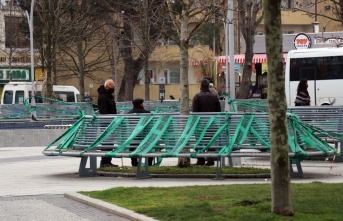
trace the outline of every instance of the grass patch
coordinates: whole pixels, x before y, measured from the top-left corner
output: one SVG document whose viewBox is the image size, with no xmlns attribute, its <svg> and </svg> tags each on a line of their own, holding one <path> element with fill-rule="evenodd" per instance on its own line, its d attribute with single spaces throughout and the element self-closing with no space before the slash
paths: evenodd
<svg viewBox="0 0 343 221">
<path fill-rule="evenodd" d="M 194 166 L 182 168 L 180 168 L 176 166 L 153 166 L 149 167 L 149 173 L 154 174 L 215 174 L 216 172 L 216 167 L 202 166 Z M 222 173 L 225 174 L 270 174 L 270 169 L 259 168 L 249 167 L 223 167 L 222 169 Z M 134 173 L 136 173 L 136 167 L 106 167 L 104 168 L 99 168 L 98 171 L 111 172 Z"/>
<path fill-rule="evenodd" d="M 325 220 L 338 221 L 342 220 L 343 197 L 342 192 L 342 184 L 332 184 L 315 182 L 307 184 L 291 184 L 292 199 L 292 203 L 295 214 L 293 217 L 283 217 L 275 215 L 271 213 L 271 184 L 229 185 L 201 186 L 194 186 L 159 188 L 154 187 L 144 188 L 124 187 L 114 188 L 102 191 L 81 192 L 81 194 L 102 200 L 137 212 L 162 221 L 201 221 L 205 220 L 218 221 L 230 220 L 235 221 L 287 221 L 291 220 L 302 221 L 320 221 Z"/>
</svg>

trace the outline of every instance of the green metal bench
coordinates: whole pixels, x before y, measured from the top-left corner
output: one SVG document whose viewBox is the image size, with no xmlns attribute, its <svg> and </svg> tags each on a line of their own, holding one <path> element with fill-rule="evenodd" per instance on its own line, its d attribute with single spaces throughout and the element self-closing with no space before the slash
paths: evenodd
<svg viewBox="0 0 343 221">
<path fill-rule="evenodd" d="M 166 113 L 162 114 L 130 115 L 86 115 L 81 118 L 68 130 L 43 150 L 43 154 L 49 156 L 72 156 L 81 158 L 79 172 L 80 176 L 96 175 L 97 171 L 96 158 L 104 156 L 116 158 L 128 158 L 137 157 L 139 161 L 136 173 L 137 178 L 149 177 L 149 168 L 146 163 L 142 171 L 142 160 L 151 157 L 159 159 L 154 165 L 158 166 L 163 158 L 188 157 L 192 158 L 205 157 L 215 158 L 217 162 L 216 179 L 222 179 L 222 173 L 223 159 L 234 157 L 270 157 L 269 122 L 268 114 L 264 113 L 199 113 L 186 116 Z M 328 133 L 319 129 L 321 137 L 317 136 L 313 131 L 314 127 L 307 128 L 296 115 L 290 114 L 287 119 L 289 131 L 289 139 L 290 149 L 289 156 L 298 169 L 296 174 L 292 169 L 293 176 L 303 176 L 300 161 L 309 157 L 326 156 L 332 156 L 336 154 L 336 149 L 324 141 L 324 136 L 337 139 L 343 139 L 340 134 Z M 87 167 L 88 158 L 90 162 L 90 167 Z M 129 150 L 135 148 L 134 152 Z M 305 149 L 310 146 L 310 150 Z"/>
</svg>

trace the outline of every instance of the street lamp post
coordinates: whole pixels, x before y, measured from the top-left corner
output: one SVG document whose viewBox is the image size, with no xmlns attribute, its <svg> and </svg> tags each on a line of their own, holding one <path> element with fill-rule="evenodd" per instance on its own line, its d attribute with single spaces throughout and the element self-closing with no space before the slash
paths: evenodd
<svg viewBox="0 0 343 221">
<path fill-rule="evenodd" d="M 233 13 L 233 2 L 232 0 L 228 0 L 228 10 L 229 28 L 229 46 L 230 64 L 230 68 L 229 66 L 230 72 L 230 97 L 231 99 L 235 99 L 235 83 L 234 64 L 234 32 Z"/>
<path fill-rule="evenodd" d="M 234 35 L 233 14 L 233 2 L 232 0 L 228 0 L 228 9 L 226 22 L 224 22 L 225 28 L 225 53 L 226 67 L 225 84 L 226 94 L 230 94 L 230 98 L 235 100 L 235 85 L 234 64 Z M 228 102 L 227 100 L 225 103 L 225 111 L 229 111 L 229 107 Z M 229 92 L 229 72 L 230 74 L 230 93 Z M 228 59 L 230 62 L 230 67 L 228 67 Z"/>
<path fill-rule="evenodd" d="M 26 11 L 26 15 L 28 20 L 30 35 L 30 45 L 31 63 L 31 87 L 32 85 L 31 93 L 31 109 L 33 109 L 32 107 L 34 107 L 36 102 L 35 101 L 35 95 L 34 76 L 34 56 L 33 37 L 33 12 L 34 8 L 35 0 L 31 0 L 31 3 L 30 14 L 29 16 L 27 9 Z M 32 114 L 32 119 L 36 119 L 36 111 L 33 111 Z"/>
</svg>

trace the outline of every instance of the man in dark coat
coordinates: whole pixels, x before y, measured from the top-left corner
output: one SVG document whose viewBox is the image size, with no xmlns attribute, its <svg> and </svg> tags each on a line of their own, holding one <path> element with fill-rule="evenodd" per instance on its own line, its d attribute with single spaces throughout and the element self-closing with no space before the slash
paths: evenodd
<svg viewBox="0 0 343 221">
<path fill-rule="evenodd" d="M 127 113 L 152 113 L 149 111 L 145 110 L 143 104 L 144 100 L 140 98 L 139 98 L 132 100 L 133 108 Z M 133 166 L 137 166 L 138 164 L 138 159 L 136 158 L 131 158 L 131 165 Z M 153 158 L 148 158 L 148 162 L 149 166 L 151 166 L 153 161 Z M 130 148 L 130 151 L 134 151 L 136 149 L 134 148 Z"/>
<path fill-rule="evenodd" d="M 211 92 L 209 88 L 210 82 L 206 79 L 201 80 L 201 85 L 200 92 L 196 94 L 193 98 L 192 105 L 192 111 L 195 112 L 221 112 L 221 109 L 220 102 L 217 95 L 216 94 Z"/>
<path fill-rule="evenodd" d="M 200 92 L 196 94 L 193 98 L 192 105 L 192 111 L 195 112 L 221 112 L 221 108 L 219 99 L 217 94 L 214 93 L 210 91 L 210 83 L 207 79 L 203 79 L 202 81 L 201 79 L 201 85 Z M 204 165 L 205 163 L 205 158 L 198 158 L 196 165 Z M 207 161 L 206 165 L 210 166 L 214 165 L 214 159 L 209 158 Z"/>
<path fill-rule="evenodd" d="M 115 103 L 113 94 L 115 86 L 114 81 L 110 79 L 109 79 L 107 80 L 106 80 L 105 84 L 100 86 L 97 91 L 98 91 L 98 109 L 100 114 L 117 114 L 116 103 Z M 101 160 L 100 167 L 114 167 L 119 166 L 111 163 L 112 158 L 110 157 L 102 157 Z"/>
<path fill-rule="evenodd" d="M 149 111 L 145 110 L 143 104 L 144 100 L 140 98 L 136 98 L 138 99 L 135 99 L 132 101 L 133 107 L 128 113 L 152 113 Z"/>
</svg>

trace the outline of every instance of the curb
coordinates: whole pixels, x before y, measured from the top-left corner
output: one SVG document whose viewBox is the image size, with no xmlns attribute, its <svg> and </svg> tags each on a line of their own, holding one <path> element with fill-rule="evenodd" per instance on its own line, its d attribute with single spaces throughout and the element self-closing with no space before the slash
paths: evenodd
<svg viewBox="0 0 343 221">
<path fill-rule="evenodd" d="M 99 209 L 116 215 L 133 221 L 159 221 L 154 219 L 127 209 L 125 208 L 120 207 L 116 205 L 112 204 L 96 199 L 77 193 L 66 193 L 65 192 L 64 197 L 80 202 L 85 204 Z"/>
<path fill-rule="evenodd" d="M 212 178 L 212 179 L 216 178 L 216 174 L 149 174 L 149 178 Z M 270 178 L 270 174 L 268 173 L 263 173 L 261 174 L 222 174 L 223 179 L 224 178 L 234 178 L 238 179 L 245 178 Z M 97 171 L 97 175 L 99 176 L 112 177 L 136 177 L 136 173 L 129 173 L 111 172 Z"/>
</svg>

